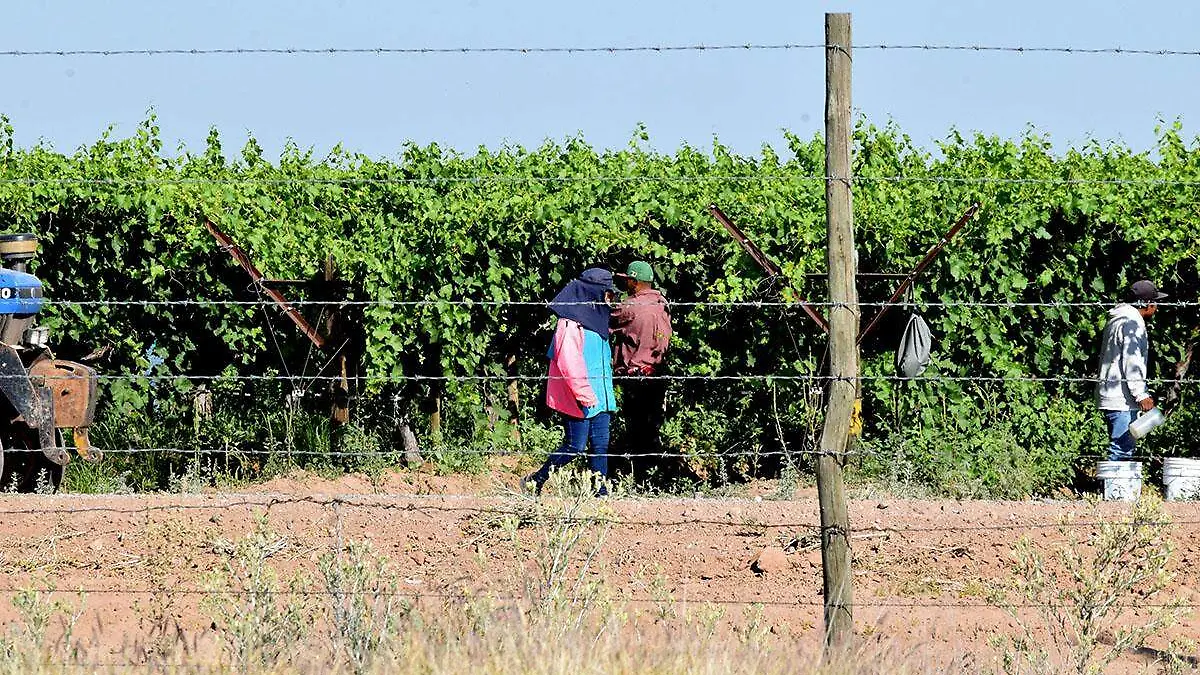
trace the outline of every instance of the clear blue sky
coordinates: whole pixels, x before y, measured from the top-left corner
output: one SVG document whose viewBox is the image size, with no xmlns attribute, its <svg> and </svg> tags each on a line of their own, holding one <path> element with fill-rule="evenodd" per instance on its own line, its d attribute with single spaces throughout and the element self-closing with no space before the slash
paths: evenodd
<svg viewBox="0 0 1200 675">
<path fill-rule="evenodd" d="M 743 153 L 780 142 L 782 127 L 806 136 L 821 130 L 823 110 L 823 52 L 815 50 L 657 54 L 15 57 L 0 56 L 0 112 L 13 119 L 21 145 L 44 139 L 63 151 L 94 140 L 110 123 L 126 134 L 153 106 L 168 143 L 200 147 L 210 125 L 220 128 L 230 149 L 252 132 L 273 155 L 287 138 L 323 153 L 336 143 L 375 156 L 394 156 L 404 141 L 436 142 L 469 152 L 478 145 L 529 144 L 579 133 L 597 147 L 624 146 L 639 121 L 648 125 L 653 147 L 669 151 L 684 142 L 708 148 L 714 135 Z M 256 47 L 345 47 L 578 46 L 719 43 L 820 43 L 825 11 L 853 11 L 855 43 L 937 43 L 1200 49 L 1200 4 L 1189 0 L 1155 3 L 976 0 L 711 2 L 489 0 L 236 0 L 149 1 L 15 0 L 6 3 L 0 23 L 0 50 Z M 920 144 L 929 144 L 953 127 L 1013 137 L 1030 124 L 1048 133 L 1059 147 L 1091 138 L 1124 141 L 1139 150 L 1151 145 L 1156 117 L 1182 117 L 1188 134 L 1196 133 L 1200 57 L 859 51 L 855 56 L 854 106 L 876 123 L 893 119 Z"/>
</svg>

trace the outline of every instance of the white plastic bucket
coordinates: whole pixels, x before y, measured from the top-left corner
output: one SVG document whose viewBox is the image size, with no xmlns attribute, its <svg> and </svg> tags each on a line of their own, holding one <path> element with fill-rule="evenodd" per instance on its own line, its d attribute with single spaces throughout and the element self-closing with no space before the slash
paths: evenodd
<svg viewBox="0 0 1200 675">
<path fill-rule="evenodd" d="M 1165 458 L 1163 462 L 1163 477 L 1165 492 L 1165 498 L 1170 501 L 1200 499 L 1200 459 L 1178 458 Z"/>
<path fill-rule="evenodd" d="M 1099 461 L 1097 467 L 1097 478 L 1104 479 L 1104 501 L 1136 501 L 1140 495 L 1142 480 L 1142 463 L 1129 461 Z"/>
</svg>

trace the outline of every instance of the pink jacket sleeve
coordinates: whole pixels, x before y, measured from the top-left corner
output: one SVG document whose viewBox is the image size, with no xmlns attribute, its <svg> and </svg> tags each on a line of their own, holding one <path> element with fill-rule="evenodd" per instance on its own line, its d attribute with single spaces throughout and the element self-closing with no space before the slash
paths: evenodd
<svg viewBox="0 0 1200 675">
<path fill-rule="evenodd" d="M 588 379 L 587 367 L 583 354 L 583 329 L 578 323 L 567 319 L 560 319 L 555 336 L 555 361 L 562 378 L 576 401 L 584 407 L 594 406 L 597 401 L 596 394 Z"/>
</svg>

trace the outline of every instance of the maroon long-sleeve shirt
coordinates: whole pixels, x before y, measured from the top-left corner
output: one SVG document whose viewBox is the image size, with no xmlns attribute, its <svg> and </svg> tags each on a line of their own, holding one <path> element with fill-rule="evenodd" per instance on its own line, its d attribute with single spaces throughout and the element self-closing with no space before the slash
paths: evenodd
<svg viewBox="0 0 1200 675">
<path fill-rule="evenodd" d="M 668 347 L 672 331 L 670 316 L 665 298 L 656 289 L 645 289 L 627 298 L 611 314 L 611 336 L 614 352 L 613 368 L 616 375 L 628 375 L 632 374 L 651 375 L 661 365 Z"/>
</svg>

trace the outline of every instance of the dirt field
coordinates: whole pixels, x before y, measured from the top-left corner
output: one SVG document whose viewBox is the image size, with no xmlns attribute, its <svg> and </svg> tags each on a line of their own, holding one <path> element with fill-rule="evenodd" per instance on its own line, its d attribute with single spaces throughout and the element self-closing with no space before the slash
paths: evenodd
<svg viewBox="0 0 1200 675">
<path fill-rule="evenodd" d="M 404 589 L 432 601 L 448 596 L 519 598 L 536 572 L 536 535 L 513 542 L 498 525 L 520 499 L 503 491 L 513 474 L 466 478 L 399 473 L 373 482 L 357 476 L 333 481 L 310 478 L 278 480 L 236 493 L 127 496 L 2 496 L 0 506 L 10 524 L 0 546 L 0 586 L 9 598 L 22 587 L 57 588 L 62 599 L 79 605 L 78 589 L 86 595 L 77 633 L 95 645 L 89 658 L 115 662 L 143 659 L 165 625 L 203 654 L 217 650 L 212 618 L 201 606 L 206 576 L 226 559 L 231 545 L 251 531 L 263 513 L 280 540 L 271 564 L 283 574 L 315 574 L 315 560 L 338 539 L 368 541 L 400 570 Z M 723 622 L 737 623 L 757 611 L 770 631 L 818 644 L 821 624 L 821 567 L 813 525 L 817 520 L 816 492 L 803 489 L 789 502 L 754 496 L 739 498 L 610 499 L 601 507 L 610 523 L 592 571 L 614 597 L 653 611 L 689 606 L 720 607 Z M 1025 533 L 1046 550 L 1062 538 L 1054 525 L 1070 516 L 1082 521 L 1119 517 L 1129 507 L 1073 501 L 985 502 L 878 499 L 853 501 L 856 625 L 866 639 L 927 653 L 991 655 L 988 637 L 1017 630 L 1007 612 L 988 605 L 988 599 L 1009 577 L 1014 542 Z M 1177 594 L 1200 603 L 1191 590 L 1200 584 L 1200 504 L 1167 504 L 1175 525 Z M 1200 623 L 1194 615 L 1170 631 L 1173 636 L 1200 638 Z M 1154 651 L 1145 649 L 1125 659 L 1131 667 L 1153 662 Z M 2 617 L 10 622 L 17 614 L 6 602 Z"/>
</svg>

